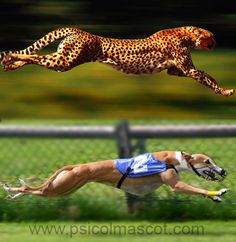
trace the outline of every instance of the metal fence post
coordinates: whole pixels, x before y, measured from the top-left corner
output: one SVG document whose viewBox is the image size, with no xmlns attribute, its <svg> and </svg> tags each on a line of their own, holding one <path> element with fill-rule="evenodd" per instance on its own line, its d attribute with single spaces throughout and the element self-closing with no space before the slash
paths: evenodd
<svg viewBox="0 0 236 242">
<path fill-rule="evenodd" d="M 132 156 L 132 150 L 131 143 L 129 135 L 129 125 L 127 121 L 123 121 L 119 123 L 116 128 L 116 134 L 118 149 L 118 154 L 119 158 L 128 158 Z"/>
<path fill-rule="evenodd" d="M 132 155 L 132 151 L 133 151 L 131 143 L 131 141 L 129 133 L 129 124 L 127 121 L 123 121 L 119 123 L 116 128 L 116 134 L 117 140 L 118 152 L 119 158 L 130 158 Z M 133 195 L 128 193 L 125 193 L 127 202 L 128 209 L 130 213 L 133 213 L 135 210 L 135 206 L 138 201 L 138 196 Z"/>
</svg>

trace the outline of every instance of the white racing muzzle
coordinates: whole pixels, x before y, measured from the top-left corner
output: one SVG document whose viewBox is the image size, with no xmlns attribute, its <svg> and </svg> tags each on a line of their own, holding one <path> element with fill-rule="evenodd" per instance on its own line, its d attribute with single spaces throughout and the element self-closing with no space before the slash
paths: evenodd
<svg viewBox="0 0 236 242">
<path fill-rule="evenodd" d="M 223 181 L 227 174 L 225 170 L 224 169 L 217 166 L 216 166 L 209 158 L 205 164 L 194 164 L 194 165 L 189 162 L 189 164 L 194 172 L 199 176 L 204 178 L 205 179 L 215 181 Z"/>
</svg>

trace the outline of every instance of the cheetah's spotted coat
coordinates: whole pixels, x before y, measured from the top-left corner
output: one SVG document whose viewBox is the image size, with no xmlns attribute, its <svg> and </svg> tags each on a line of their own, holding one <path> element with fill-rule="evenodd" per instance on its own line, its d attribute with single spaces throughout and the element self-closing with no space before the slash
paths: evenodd
<svg viewBox="0 0 236 242">
<path fill-rule="evenodd" d="M 24 50 L 4 52 L 0 53 L 0 61 L 2 62 L 4 70 L 14 70 L 27 64 L 37 64 L 56 71 L 67 71 L 78 65 L 88 62 L 92 62 L 97 61 L 103 63 L 108 64 L 117 69 L 127 73 L 137 74 L 159 72 L 167 68 L 169 74 L 173 75 L 190 77 L 196 80 L 200 83 L 210 88 L 215 92 L 225 96 L 231 96 L 234 92 L 233 88 L 229 90 L 219 87 L 216 81 L 211 76 L 204 72 L 196 69 L 193 64 L 190 53 L 190 48 L 201 49 L 210 49 L 214 47 L 215 43 L 212 33 L 206 30 L 197 27 L 188 26 L 171 29 L 162 30 L 144 39 L 130 40 L 122 40 L 106 38 L 94 35 L 75 28 L 64 28 L 58 29 L 49 33 Z M 64 38 L 58 46 L 57 52 L 50 54 L 41 56 L 34 54 L 50 43 L 60 38 Z"/>
</svg>

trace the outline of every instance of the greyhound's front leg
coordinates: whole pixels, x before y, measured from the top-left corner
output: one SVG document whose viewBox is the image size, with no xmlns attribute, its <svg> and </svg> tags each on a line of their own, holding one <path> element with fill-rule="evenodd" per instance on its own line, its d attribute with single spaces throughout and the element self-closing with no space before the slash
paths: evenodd
<svg viewBox="0 0 236 242">
<path fill-rule="evenodd" d="M 226 188 L 216 191 L 209 191 L 199 188 L 194 187 L 185 183 L 181 181 L 177 181 L 175 185 L 172 188 L 171 186 L 172 191 L 182 193 L 187 193 L 199 195 L 203 195 L 211 199 L 216 202 L 222 202 L 222 199 L 219 197 L 224 194 L 228 191 Z"/>
<path fill-rule="evenodd" d="M 216 202 L 222 202 L 222 199 L 219 197 L 227 192 L 227 189 L 225 188 L 218 191 L 210 191 L 192 186 L 184 182 L 179 179 L 176 173 L 173 169 L 170 169 L 165 172 L 161 173 L 161 178 L 164 184 L 168 185 L 171 189 L 174 192 L 181 193 L 185 193 L 198 195 L 202 195 L 211 199 Z"/>
</svg>

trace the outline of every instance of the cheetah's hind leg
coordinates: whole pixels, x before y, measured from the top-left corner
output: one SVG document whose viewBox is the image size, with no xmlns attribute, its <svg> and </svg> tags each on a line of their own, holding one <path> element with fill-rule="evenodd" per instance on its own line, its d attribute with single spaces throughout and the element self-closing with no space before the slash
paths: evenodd
<svg viewBox="0 0 236 242">
<path fill-rule="evenodd" d="M 37 58 L 39 56 L 35 55 L 25 55 L 14 53 L 10 53 L 6 55 L 5 55 L 2 61 L 3 68 L 5 71 L 10 70 L 14 70 L 19 68 L 27 64 L 33 64 Z"/>
<path fill-rule="evenodd" d="M 42 66 L 52 70 L 60 72 L 61 71 L 66 71 L 74 67 L 72 62 L 68 62 L 64 53 L 60 52 L 56 52 L 51 54 L 41 56 L 37 55 L 29 55 L 19 54 L 13 53 L 6 56 L 4 58 L 2 62 L 4 71 L 10 70 L 14 70 L 22 66 L 29 64 L 34 64 Z"/>
<path fill-rule="evenodd" d="M 11 70 L 15 70 L 27 64 L 27 62 L 21 61 L 17 61 L 13 62 L 7 63 L 3 65 L 3 70 L 6 71 Z"/>
</svg>

